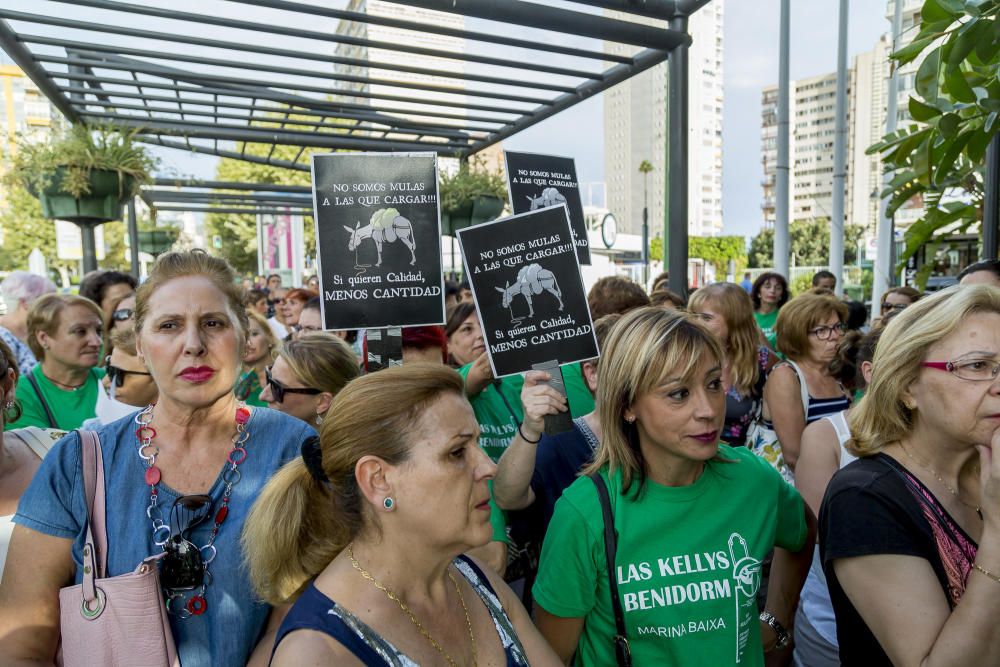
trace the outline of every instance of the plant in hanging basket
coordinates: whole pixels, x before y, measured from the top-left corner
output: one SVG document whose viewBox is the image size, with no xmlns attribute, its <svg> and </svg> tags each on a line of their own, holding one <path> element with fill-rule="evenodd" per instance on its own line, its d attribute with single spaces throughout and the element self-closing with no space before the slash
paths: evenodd
<svg viewBox="0 0 1000 667">
<path fill-rule="evenodd" d="M 455 230 L 495 219 L 502 211 L 506 200 L 507 192 L 506 181 L 502 173 L 487 171 L 479 160 L 471 167 L 464 163 L 454 175 L 440 174 L 439 193 L 442 218 L 442 233 L 453 237 Z"/>
<path fill-rule="evenodd" d="M 134 141 L 135 131 L 118 130 L 112 127 L 93 127 L 77 125 L 60 135 L 56 135 L 43 142 L 21 143 L 11 162 L 11 167 L 4 177 L 7 184 L 20 184 L 39 199 L 45 217 L 68 220 L 80 224 L 97 224 L 121 218 L 122 206 L 129 198 L 138 194 L 141 185 L 151 183 L 156 161 Z"/>
</svg>

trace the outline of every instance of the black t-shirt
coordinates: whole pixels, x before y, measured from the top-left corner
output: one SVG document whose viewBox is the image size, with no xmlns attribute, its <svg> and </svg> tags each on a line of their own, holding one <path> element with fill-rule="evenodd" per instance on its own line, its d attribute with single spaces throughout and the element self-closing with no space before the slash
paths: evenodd
<svg viewBox="0 0 1000 667">
<path fill-rule="evenodd" d="M 542 529 L 546 528 L 553 514 L 556 501 L 561 497 L 563 491 L 575 482 L 583 467 L 592 461 L 597 444 L 597 438 L 581 417 L 574 420 L 574 429 L 552 436 L 544 436 L 538 444 L 534 470 L 530 484 L 535 496 L 534 504 L 541 515 Z"/>
<path fill-rule="evenodd" d="M 820 549 L 837 623 L 837 634 L 842 665 L 888 666 L 892 663 L 840 586 L 833 565 L 833 560 L 879 554 L 909 555 L 925 559 L 931 564 L 952 609 L 962 597 L 978 546 L 948 514 L 927 488 L 898 462 L 883 453 L 853 462 L 835 474 L 827 488 L 819 516 Z"/>
</svg>

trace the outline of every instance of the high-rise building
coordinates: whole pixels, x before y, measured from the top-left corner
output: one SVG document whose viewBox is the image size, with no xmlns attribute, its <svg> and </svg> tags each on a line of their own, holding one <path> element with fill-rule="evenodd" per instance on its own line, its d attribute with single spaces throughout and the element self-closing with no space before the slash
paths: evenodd
<svg viewBox="0 0 1000 667">
<path fill-rule="evenodd" d="M 606 206 L 617 217 L 622 233 L 641 234 L 644 188 L 648 196 L 648 216 L 651 237 L 664 226 L 666 198 L 666 120 L 667 64 L 663 63 L 604 92 L 605 179 L 607 184 Z M 689 18 L 689 32 L 693 39 L 689 54 L 689 163 L 687 177 L 688 190 L 689 234 L 699 236 L 719 235 L 723 226 L 722 199 L 723 40 L 724 0 L 714 0 Z M 605 42 L 605 53 L 630 56 L 635 47 Z M 640 20 L 633 15 L 609 11 L 610 16 L 626 20 Z M 639 172 L 639 165 L 647 160 L 654 169 L 646 175 Z M 643 19 L 648 24 L 666 27 L 666 22 Z"/>
<path fill-rule="evenodd" d="M 4 156 L 10 156 L 16 149 L 17 143 L 20 139 L 31 141 L 46 135 L 60 122 L 61 116 L 35 84 L 15 65 L 0 65 L 0 131 L 3 135 L 3 141 L 0 145 Z"/>
</svg>

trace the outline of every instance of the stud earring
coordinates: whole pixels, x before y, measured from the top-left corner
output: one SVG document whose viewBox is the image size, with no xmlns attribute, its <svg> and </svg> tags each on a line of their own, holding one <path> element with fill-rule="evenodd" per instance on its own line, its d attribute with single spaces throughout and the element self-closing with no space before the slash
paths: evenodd
<svg viewBox="0 0 1000 667">
<path fill-rule="evenodd" d="M 626 422 L 630 424 L 634 424 L 636 419 L 635 415 L 631 417 L 627 417 L 625 420 Z"/>
<path fill-rule="evenodd" d="M 386 511 L 391 511 L 395 508 L 395 503 L 392 497 L 387 497 L 383 501 L 383 506 Z"/>
</svg>

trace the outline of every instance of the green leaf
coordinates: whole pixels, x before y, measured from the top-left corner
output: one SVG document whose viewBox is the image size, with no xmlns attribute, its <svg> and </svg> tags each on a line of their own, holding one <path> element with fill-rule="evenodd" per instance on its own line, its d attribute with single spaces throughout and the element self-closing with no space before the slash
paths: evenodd
<svg viewBox="0 0 1000 667">
<path fill-rule="evenodd" d="M 951 72 L 956 71 L 976 47 L 978 40 L 982 39 L 986 32 L 990 31 L 992 26 L 985 22 L 974 19 L 966 24 L 954 40 L 953 45 L 946 62 L 946 71 Z"/>
<path fill-rule="evenodd" d="M 992 111 L 988 115 L 984 125 L 984 130 L 987 134 L 992 135 L 998 119 L 998 111 Z"/>
<path fill-rule="evenodd" d="M 963 133 L 955 139 L 947 143 L 942 155 L 935 164 L 935 168 L 932 180 L 934 184 L 940 186 L 943 182 L 954 170 L 956 161 L 972 136 L 972 133 Z"/>
<path fill-rule="evenodd" d="M 941 110 L 910 95 L 908 105 L 910 115 L 915 121 L 926 122 L 942 114 Z"/>
<path fill-rule="evenodd" d="M 964 13 L 964 7 L 961 1 L 955 0 L 925 0 L 920 12 L 922 20 L 926 22 L 934 22 L 948 20 L 954 20 Z"/>
<path fill-rule="evenodd" d="M 949 139 L 957 137 L 960 120 L 959 115 L 952 113 L 942 115 L 938 122 L 938 129 L 944 137 Z"/>
<path fill-rule="evenodd" d="M 941 49 L 935 49 L 928 53 L 920 65 L 916 74 L 915 83 L 916 92 L 925 100 L 934 100 L 938 98 L 939 84 L 939 73 L 941 61 Z"/>
<path fill-rule="evenodd" d="M 991 138 L 991 135 L 981 130 L 977 130 L 971 136 L 966 146 L 966 155 L 970 161 L 976 164 L 981 163 L 985 155 L 985 152 Z"/>
<path fill-rule="evenodd" d="M 965 75 L 961 69 L 957 69 L 945 74 L 945 84 L 947 91 L 951 97 L 959 102 L 969 103 L 973 103 L 977 101 L 976 95 L 965 78 Z"/>
<path fill-rule="evenodd" d="M 913 61 L 930 45 L 935 41 L 936 37 L 932 36 L 915 38 L 911 43 L 892 54 L 891 58 L 897 61 L 899 65 L 903 65 Z"/>
</svg>

